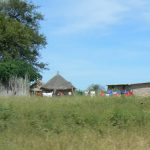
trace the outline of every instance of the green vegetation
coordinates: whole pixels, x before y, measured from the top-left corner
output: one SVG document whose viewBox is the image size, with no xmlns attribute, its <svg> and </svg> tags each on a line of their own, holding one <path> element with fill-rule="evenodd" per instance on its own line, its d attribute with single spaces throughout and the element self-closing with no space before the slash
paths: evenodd
<svg viewBox="0 0 150 150">
<path fill-rule="evenodd" d="M 50 150 L 48 149 L 57 150 L 79 150 L 84 150 L 82 149 L 91 150 L 97 150 L 99 149 L 104 150 L 108 149 L 112 150 L 121 149 L 125 149 L 148 150 L 150 146 L 150 98 L 137 98 L 133 97 L 125 98 L 103 98 L 99 97 L 95 98 L 85 97 L 59 97 L 55 98 L 29 97 L 20 97 L 4 98 L 0 98 L 0 149 L 13 150 Z"/>
<path fill-rule="evenodd" d="M 33 4 L 27 1 L 21 0 L 8 0 L 6 1 L 0 1 L 0 73 L 0 80 L 3 81 L 7 82 L 12 76 L 15 77 L 19 77 L 24 78 L 27 74 L 31 81 L 35 80 L 39 77 L 41 77 L 40 72 L 43 69 L 45 69 L 46 64 L 43 63 L 39 61 L 40 54 L 39 50 L 45 46 L 46 44 L 46 40 L 44 36 L 39 32 L 40 26 L 39 21 L 43 20 L 43 16 L 37 11 L 37 7 Z"/>
</svg>

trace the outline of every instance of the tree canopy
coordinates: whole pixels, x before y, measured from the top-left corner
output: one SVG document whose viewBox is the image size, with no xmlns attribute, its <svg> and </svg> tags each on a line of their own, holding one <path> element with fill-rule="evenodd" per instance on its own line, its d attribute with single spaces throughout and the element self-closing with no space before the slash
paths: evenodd
<svg viewBox="0 0 150 150">
<path fill-rule="evenodd" d="M 44 19 L 43 18 L 43 17 L 37 10 L 38 7 L 33 4 L 32 3 L 25 0 L 10 0 L 6 1 L 1 1 L 0 4 L 0 73 L 0 79 L 2 80 L 6 80 L 10 78 L 12 76 L 25 77 L 27 74 L 30 79 L 30 80 L 34 80 L 41 76 L 40 71 L 46 67 L 46 64 L 42 62 L 39 62 L 40 54 L 39 50 L 43 48 L 46 44 L 46 40 L 44 36 L 45 35 L 40 34 L 39 30 L 40 28 L 39 21 Z"/>
<path fill-rule="evenodd" d="M 97 92 L 95 93 L 97 93 L 102 90 L 103 91 L 105 91 L 105 88 L 102 86 L 98 84 L 91 84 L 87 89 L 88 91 L 92 91 L 93 90 Z"/>
</svg>

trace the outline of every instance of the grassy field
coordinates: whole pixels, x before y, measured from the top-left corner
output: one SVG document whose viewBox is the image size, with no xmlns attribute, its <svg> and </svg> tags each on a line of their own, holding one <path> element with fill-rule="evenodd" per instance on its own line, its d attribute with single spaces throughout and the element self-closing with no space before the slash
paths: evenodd
<svg viewBox="0 0 150 150">
<path fill-rule="evenodd" d="M 0 150 L 150 150 L 150 98 L 138 98 L 134 97 L 124 98 L 126 97 L 118 98 L 102 98 L 98 97 L 93 98 L 87 97 L 65 97 L 59 98 L 21 97 L 14 97 L 10 98 L 4 97 L 0 99 Z"/>
</svg>

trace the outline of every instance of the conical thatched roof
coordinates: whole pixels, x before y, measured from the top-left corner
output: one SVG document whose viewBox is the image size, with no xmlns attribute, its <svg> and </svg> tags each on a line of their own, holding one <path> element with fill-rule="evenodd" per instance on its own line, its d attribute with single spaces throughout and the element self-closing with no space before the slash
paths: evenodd
<svg viewBox="0 0 150 150">
<path fill-rule="evenodd" d="M 75 87 L 69 82 L 60 75 L 58 74 L 55 76 L 46 83 L 43 87 L 43 88 L 51 90 L 64 90 L 71 89 L 75 89 Z"/>
</svg>

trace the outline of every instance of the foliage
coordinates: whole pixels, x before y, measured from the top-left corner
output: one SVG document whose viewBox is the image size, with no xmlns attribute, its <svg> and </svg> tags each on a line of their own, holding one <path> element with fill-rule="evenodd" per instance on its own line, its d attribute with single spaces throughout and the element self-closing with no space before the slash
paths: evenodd
<svg viewBox="0 0 150 150">
<path fill-rule="evenodd" d="M 98 94 L 99 91 L 103 90 L 104 92 L 105 88 L 104 87 L 98 84 L 91 84 L 87 89 L 87 90 L 92 91 L 94 91 Z"/>
<path fill-rule="evenodd" d="M 149 106 L 149 99 L 145 99 L 144 104 L 141 104 L 141 99 L 127 98 L 126 99 L 122 98 L 103 98 L 99 97 L 91 99 L 90 97 L 65 97 L 61 98 L 57 98 L 52 98 L 52 101 L 43 101 L 42 98 L 32 98 L 28 100 L 24 101 L 19 100 L 23 98 L 15 98 L 16 100 L 11 100 L 7 101 L 7 98 L 4 103 L 2 99 L 0 102 L 0 111 L 11 110 L 13 115 L 17 116 L 18 120 L 16 122 L 15 128 L 23 122 L 26 127 L 37 133 L 41 132 L 45 129 L 50 130 L 48 131 L 54 132 L 61 129 L 62 133 L 67 130 L 73 131 L 77 131 L 83 128 L 88 129 L 95 130 L 97 131 L 101 126 L 105 131 L 105 125 L 108 128 L 116 127 L 114 128 L 123 128 L 142 127 L 140 126 L 147 127 L 150 125 Z M 1 116 L 0 118 L 5 118 Z M 3 114 L 1 111 L 1 115 Z M 39 128 L 40 125 L 40 130 Z"/>
<path fill-rule="evenodd" d="M 5 73 L 3 74 L 9 74 L 4 78 L 8 78 L 13 75 L 17 76 L 21 69 L 25 68 L 24 69 L 20 74 L 18 75 L 24 77 L 26 73 L 27 74 L 28 74 L 31 80 L 34 80 L 39 74 L 40 70 L 45 68 L 46 64 L 39 62 L 39 59 L 40 55 L 39 50 L 45 46 L 46 45 L 46 41 L 44 36 L 43 35 L 39 33 L 39 21 L 43 19 L 42 15 L 36 11 L 37 7 L 33 5 L 33 4 L 26 1 L 20 0 L 9 0 L 6 2 L 0 2 L 0 61 L 3 65 L 0 65 L 0 70 Z M 19 63 L 19 67 L 14 67 L 14 70 L 11 72 L 9 67 L 4 68 L 4 66 L 9 66 L 10 61 L 12 63 L 12 67 Z M 3 79 L 4 75 L 1 75 L 0 78 Z M 27 67 L 26 72 L 25 70 Z"/>
<path fill-rule="evenodd" d="M 96 97 L 98 98 L 83 97 L 79 97 L 55 97 L 51 99 L 50 98 L 36 97 L 24 97 L 0 98 L 0 141 L 1 149 L 22 150 L 35 150 L 46 149 L 44 150 L 55 149 L 57 150 L 62 149 L 82 149 L 92 150 L 99 149 L 148 149 L 150 136 L 149 134 L 150 130 L 150 98 L 108 98 Z"/>
<path fill-rule="evenodd" d="M 81 90 L 76 90 L 75 93 L 76 95 L 80 96 L 84 95 L 84 92 Z"/>
<path fill-rule="evenodd" d="M 13 61 L 14 60 L 8 61 L 10 60 L 6 61 L 0 62 L 0 77 L 2 82 L 5 82 L 13 76 L 16 77 L 14 76 L 25 78 L 26 76 L 30 78 L 30 80 L 39 78 L 42 76 L 36 72 L 38 71 L 34 69 L 37 69 L 32 67 L 34 66 L 32 66 L 32 65 L 22 61 L 17 60 Z"/>
<path fill-rule="evenodd" d="M 39 97 L 24 97 L 0 98 L 0 141 L 1 149 L 22 150 L 35 150 L 46 149 L 44 150 L 55 149 L 57 150 L 62 149 L 85 149 L 89 150 L 102 149 L 149 149 L 150 129 L 150 103 L 149 98 L 108 98 L 96 97 L 98 98 L 83 97 L 55 97 L 51 99 L 47 98 Z"/>
</svg>

